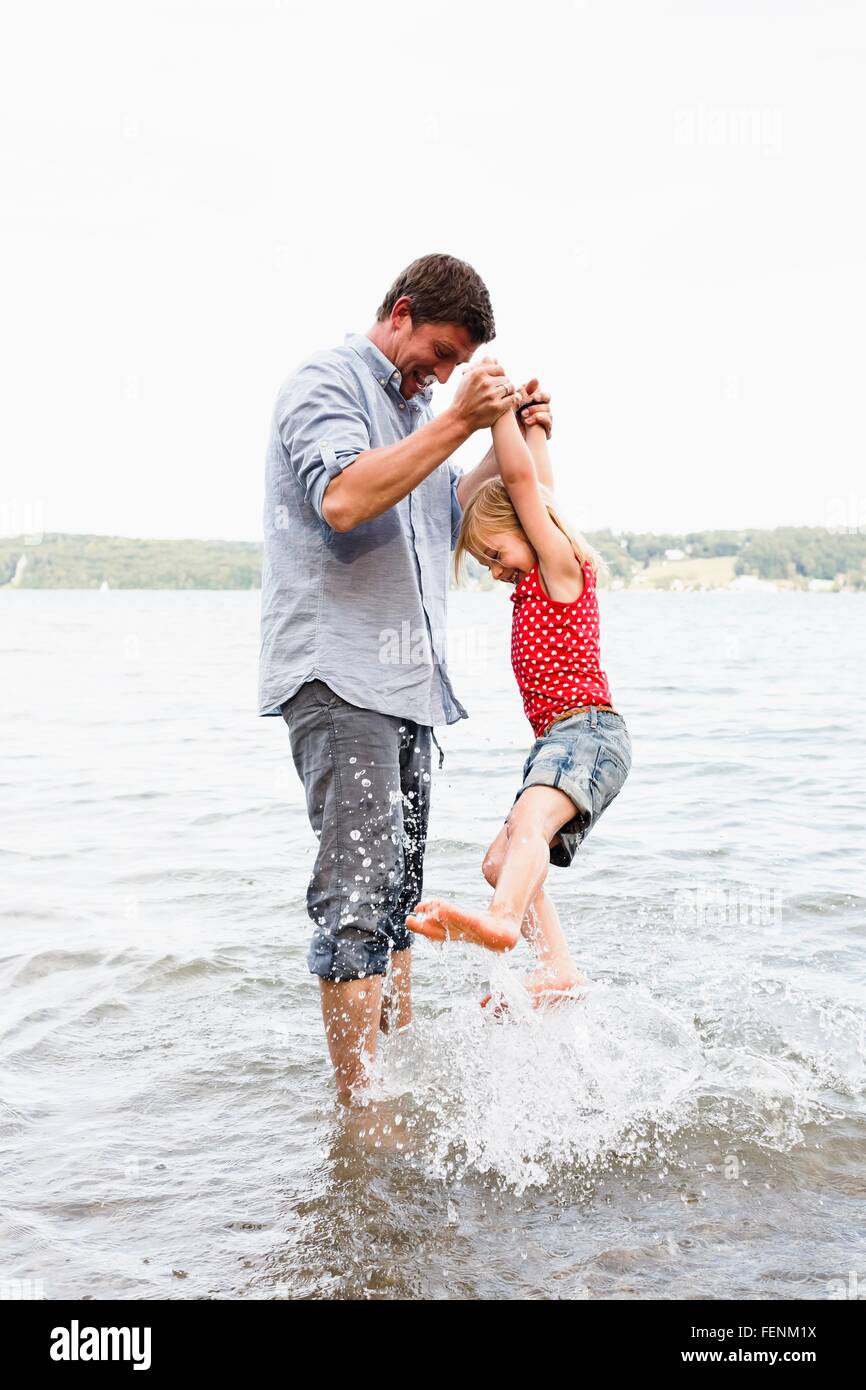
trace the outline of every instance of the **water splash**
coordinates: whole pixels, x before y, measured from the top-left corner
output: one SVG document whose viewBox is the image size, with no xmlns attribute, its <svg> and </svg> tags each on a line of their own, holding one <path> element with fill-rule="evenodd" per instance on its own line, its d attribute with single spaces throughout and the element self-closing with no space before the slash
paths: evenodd
<svg viewBox="0 0 866 1390">
<path fill-rule="evenodd" d="M 828 1061 L 826 1036 L 815 1036 L 808 1051 L 802 1036 L 798 1054 L 778 1042 L 791 1033 L 791 1016 L 763 1020 L 764 1036 L 756 1048 L 753 986 L 738 987 L 738 999 L 729 998 L 728 1028 L 718 1035 L 685 1003 L 662 1001 L 642 982 L 615 979 L 590 982 L 580 1003 L 532 1009 L 513 961 L 493 960 L 491 983 L 509 998 L 509 1017 L 498 1022 L 478 1006 L 478 996 L 460 968 L 472 949 L 447 947 L 440 954 L 449 1002 L 433 1016 L 422 1012 L 412 1027 L 388 1041 L 375 1068 L 374 1095 L 420 1113 L 406 1157 L 427 1176 L 455 1184 L 470 1175 L 487 1175 L 518 1193 L 545 1186 L 564 1173 L 584 1180 L 608 1167 L 663 1170 L 676 1162 L 686 1140 L 698 1137 L 726 1152 L 733 1146 L 753 1145 L 780 1152 L 800 1142 L 807 1122 L 825 1123 L 841 1094 L 831 1089 L 840 1067 L 837 1054 Z M 854 1021 L 834 1017 L 834 1027 L 849 1036 Z M 842 1093 L 850 1093 L 855 1077 L 845 1074 Z M 818 1006 L 811 998 L 801 1005 L 813 1017 Z M 861 1055 L 859 1085 L 864 1081 Z"/>
</svg>

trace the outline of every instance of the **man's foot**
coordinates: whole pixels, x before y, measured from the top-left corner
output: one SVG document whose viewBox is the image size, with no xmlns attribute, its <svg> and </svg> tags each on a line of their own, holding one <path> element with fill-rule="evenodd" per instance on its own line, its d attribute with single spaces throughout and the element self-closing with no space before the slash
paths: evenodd
<svg viewBox="0 0 866 1390">
<path fill-rule="evenodd" d="M 582 996 L 577 993 L 578 987 L 586 983 L 586 978 L 580 971 L 555 973 L 545 970 L 537 969 L 524 977 L 522 984 L 529 994 L 533 1008 L 545 1007 L 572 1002 L 581 1002 Z M 482 1008 L 490 1008 L 494 1017 L 502 1017 L 508 1010 L 508 1003 L 504 996 L 498 994 L 496 1000 L 490 991 L 479 1003 Z"/>
<path fill-rule="evenodd" d="M 436 941 L 463 940 L 496 951 L 512 950 L 520 936 L 520 924 L 515 918 L 490 911 L 474 912 L 460 908 L 453 904 L 435 898 L 418 903 L 413 914 L 407 917 L 406 924 L 411 931 Z"/>
</svg>

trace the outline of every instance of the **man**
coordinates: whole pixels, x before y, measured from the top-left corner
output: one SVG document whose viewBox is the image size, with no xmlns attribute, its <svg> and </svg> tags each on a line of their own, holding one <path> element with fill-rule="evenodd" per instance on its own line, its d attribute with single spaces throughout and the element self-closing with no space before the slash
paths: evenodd
<svg viewBox="0 0 866 1390">
<path fill-rule="evenodd" d="M 320 981 L 323 1021 L 341 1100 L 363 1088 L 383 1017 L 383 980 L 390 962 L 393 999 L 387 1012 L 398 1027 L 410 1022 L 410 945 L 404 918 L 420 898 L 429 806 L 431 728 L 467 717 L 448 679 L 444 654 L 449 557 L 467 500 L 497 471 L 493 449 L 465 476 L 447 461 L 461 444 L 514 406 L 515 389 L 500 366 L 488 357 L 464 375 L 451 406 L 434 419 L 430 406 L 433 379 L 443 383 L 496 333 L 488 291 L 472 267 L 448 255 L 428 255 L 413 262 L 392 284 L 367 335 L 347 334 L 343 346 L 314 354 L 284 383 L 277 398 L 266 470 L 259 713 L 284 716 L 319 848 L 306 899 L 314 927 L 307 964 Z M 548 397 L 532 381 L 524 389 L 536 402 L 526 413 L 549 428 Z"/>
</svg>

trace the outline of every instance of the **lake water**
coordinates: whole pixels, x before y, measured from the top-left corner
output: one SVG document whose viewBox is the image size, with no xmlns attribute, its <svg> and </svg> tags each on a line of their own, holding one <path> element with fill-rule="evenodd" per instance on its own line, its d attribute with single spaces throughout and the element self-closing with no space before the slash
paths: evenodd
<svg viewBox="0 0 866 1390">
<path fill-rule="evenodd" d="M 464 945 L 415 944 L 416 1023 L 382 1047 L 370 1107 L 349 1115 L 334 1102 L 314 982 L 307 972 L 304 894 L 315 851 L 281 720 L 255 718 L 258 593 L 11 592 L 0 595 L 2 635 L 2 1080 L 0 1084 L 0 1284 L 57 1298 L 826 1298 L 866 1291 L 866 1044 L 866 814 L 866 595 L 603 593 L 603 662 L 634 739 L 632 776 L 568 870 L 552 869 L 549 884 L 587 983 L 583 1005 L 495 1024 L 477 1007 L 487 982 L 512 983 L 526 966 L 523 946 L 505 961 Z M 509 590 L 452 595 L 454 685 L 473 717 L 440 733 L 446 764 L 436 774 L 425 889 L 484 904 L 481 856 L 509 808 L 530 737 L 508 664 Z"/>
</svg>

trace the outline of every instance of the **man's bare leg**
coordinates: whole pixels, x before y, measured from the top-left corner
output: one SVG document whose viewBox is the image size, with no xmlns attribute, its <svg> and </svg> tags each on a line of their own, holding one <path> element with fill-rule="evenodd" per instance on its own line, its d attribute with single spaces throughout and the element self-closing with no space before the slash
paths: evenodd
<svg viewBox="0 0 866 1390">
<path fill-rule="evenodd" d="M 408 929 L 434 940 L 460 939 L 500 951 L 512 949 L 519 939 L 522 924 L 531 904 L 541 890 L 548 871 L 550 843 L 560 828 L 575 816 L 574 802 L 558 789 L 535 785 L 524 792 L 510 814 L 507 845 L 498 874 L 496 889 L 489 909 L 481 912 L 467 910 L 440 899 L 429 899 L 418 904 L 415 913 L 406 919 Z"/>
<path fill-rule="evenodd" d="M 322 1012 L 329 1052 L 334 1069 L 339 1099 L 346 1104 L 357 1098 L 366 1086 L 368 1078 L 365 1063 L 374 1059 L 382 1007 L 383 975 L 375 975 L 363 979 L 344 981 L 320 980 Z"/>
<path fill-rule="evenodd" d="M 398 1030 L 408 1025 L 412 1018 L 411 991 L 411 947 L 392 954 L 391 960 L 391 979 L 384 988 L 380 1022 L 380 1028 L 383 1033 L 388 1033 L 393 1029 Z"/>
</svg>

